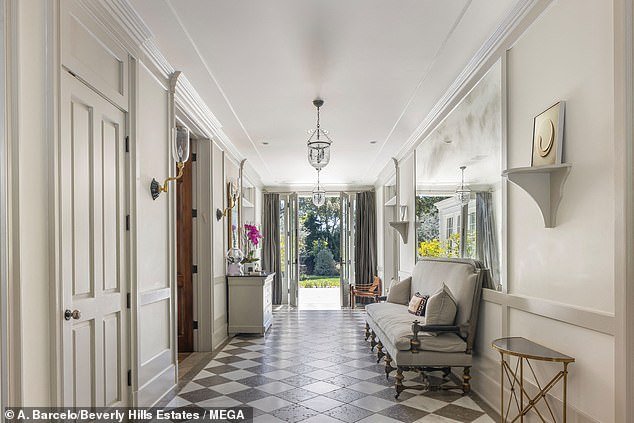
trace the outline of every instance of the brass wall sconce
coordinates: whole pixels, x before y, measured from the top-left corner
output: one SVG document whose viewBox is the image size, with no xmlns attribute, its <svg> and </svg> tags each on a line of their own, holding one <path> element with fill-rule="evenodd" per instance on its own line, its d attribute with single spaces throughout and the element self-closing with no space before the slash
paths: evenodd
<svg viewBox="0 0 634 423">
<path fill-rule="evenodd" d="M 166 178 L 162 186 L 154 177 L 150 185 L 150 191 L 153 200 L 156 200 L 159 196 L 161 192 L 168 192 L 168 183 L 172 181 L 176 181 L 182 177 L 184 167 L 189 158 L 190 148 L 190 136 L 189 129 L 183 126 L 174 128 L 172 139 L 172 156 L 177 165 L 178 172 L 176 176 Z"/>
<path fill-rule="evenodd" d="M 239 188 L 231 181 L 228 185 L 228 206 L 222 211 L 219 207 L 216 211 L 216 218 L 218 222 L 224 217 L 236 206 L 238 202 L 239 192 Z"/>
</svg>

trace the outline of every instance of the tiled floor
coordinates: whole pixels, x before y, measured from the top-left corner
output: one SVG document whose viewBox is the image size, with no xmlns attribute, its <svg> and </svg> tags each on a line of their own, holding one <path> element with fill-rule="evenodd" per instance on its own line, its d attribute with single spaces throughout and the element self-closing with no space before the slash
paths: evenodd
<svg viewBox="0 0 634 423">
<path fill-rule="evenodd" d="M 265 337 L 235 337 L 169 402 L 168 407 L 178 407 L 193 404 L 203 407 L 236 406 L 244 404 L 254 407 L 255 422 L 361 422 L 365 423 L 420 422 L 493 422 L 494 415 L 485 413 L 486 406 L 473 394 L 464 397 L 460 391 L 404 391 L 398 400 L 394 399 L 393 377 L 386 381 L 383 364 L 376 364 L 376 355 L 370 352 L 369 345 L 363 338 L 364 310 L 345 310 L 309 311 L 286 310 L 275 312 L 273 325 Z M 406 373 L 406 384 L 418 375 Z"/>
</svg>

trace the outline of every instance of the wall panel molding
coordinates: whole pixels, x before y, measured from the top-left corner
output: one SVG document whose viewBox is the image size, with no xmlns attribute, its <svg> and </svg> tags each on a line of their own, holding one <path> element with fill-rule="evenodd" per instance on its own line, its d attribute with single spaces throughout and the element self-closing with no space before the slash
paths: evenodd
<svg viewBox="0 0 634 423">
<path fill-rule="evenodd" d="M 598 332 L 614 336 L 615 334 L 615 316 L 609 313 L 555 302 L 542 299 L 500 292 L 487 289 L 483 289 L 482 301 L 488 302 L 515 309 L 573 325 Z"/>
</svg>

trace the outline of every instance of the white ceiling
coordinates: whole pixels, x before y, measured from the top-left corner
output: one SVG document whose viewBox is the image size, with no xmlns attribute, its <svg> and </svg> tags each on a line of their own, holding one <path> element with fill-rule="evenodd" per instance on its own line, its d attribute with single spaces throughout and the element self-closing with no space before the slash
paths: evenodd
<svg viewBox="0 0 634 423">
<path fill-rule="evenodd" d="M 150 28 L 161 51 L 175 68 L 184 72 L 222 125 L 224 131 L 257 172 L 266 186 L 315 183 L 315 172 L 306 161 L 306 131 L 315 125 L 314 97 L 323 97 L 322 127 L 328 130 L 333 141 L 331 164 L 322 171 L 322 181 L 328 184 L 366 185 L 374 183 L 379 172 L 406 141 L 461 70 L 509 12 L 516 0 L 319 0 L 130 0 L 133 6 Z"/>
</svg>

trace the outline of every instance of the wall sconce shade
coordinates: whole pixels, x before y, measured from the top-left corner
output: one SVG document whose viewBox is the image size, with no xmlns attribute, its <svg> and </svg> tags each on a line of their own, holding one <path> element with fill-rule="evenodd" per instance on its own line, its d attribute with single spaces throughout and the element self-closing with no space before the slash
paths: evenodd
<svg viewBox="0 0 634 423">
<path fill-rule="evenodd" d="M 190 152 L 190 133 L 188 128 L 184 127 L 177 127 L 173 129 L 171 147 L 172 145 L 172 157 L 176 163 L 178 171 L 177 176 L 166 178 L 162 186 L 154 177 L 150 185 L 150 191 L 153 200 L 156 200 L 159 196 L 161 192 L 168 192 L 168 183 L 171 181 L 176 181 L 182 177 L 184 165 L 188 161 Z"/>
</svg>

